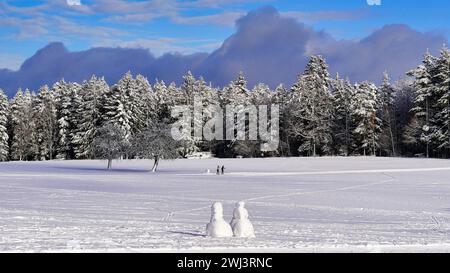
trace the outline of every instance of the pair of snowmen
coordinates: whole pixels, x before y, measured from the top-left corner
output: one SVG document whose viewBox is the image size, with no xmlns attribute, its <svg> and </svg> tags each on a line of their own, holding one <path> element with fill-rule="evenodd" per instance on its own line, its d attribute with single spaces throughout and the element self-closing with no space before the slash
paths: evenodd
<svg viewBox="0 0 450 273">
<path fill-rule="evenodd" d="M 252 224 L 249 219 L 249 214 L 245 207 L 245 202 L 241 202 L 243 201 L 237 203 L 235 208 L 233 212 L 233 218 L 230 224 L 225 221 L 223 217 L 223 205 L 219 202 L 214 203 L 211 208 L 211 218 L 210 223 L 206 226 L 206 235 L 209 237 L 218 238 L 231 237 L 235 236 L 241 238 L 254 238 L 255 236 L 254 229 Z"/>
</svg>

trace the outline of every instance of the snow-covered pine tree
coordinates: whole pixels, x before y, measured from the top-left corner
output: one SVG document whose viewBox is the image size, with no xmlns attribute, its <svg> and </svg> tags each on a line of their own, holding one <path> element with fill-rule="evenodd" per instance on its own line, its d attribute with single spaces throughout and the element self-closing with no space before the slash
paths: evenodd
<svg viewBox="0 0 450 273">
<path fill-rule="evenodd" d="M 343 80 L 338 75 L 331 82 L 334 110 L 333 129 L 333 136 L 334 140 L 333 143 L 335 154 L 347 156 L 351 154 L 353 148 L 352 130 L 354 129 L 354 125 L 352 122 L 352 103 L 355 94 L 355 90 L 349 80 Z"/>
<path fill-rule="evenodd" d="M 31 142 L 29 143 L 30 145 L 30 155 L 29 159 L 34 160 L 38 160 L 40 159 L 39 150 L 39 139 L 37 135 L 37 130 L 36 126 L 37 122 L 37 118 L 34 111 L 38 102 L 38 98 L 37 94 L 33 91 L 26 90 L 25 95 L 27 95 L 27 91 L 30 92 L 30 102 L 31 100 L 29 112 L 30 118 L 29 127 L 30 125 L 30 138 Z"/>
<path fill-rule="evenodd" d="M 205 80 L 201 77 L 195 82 L 194 91 L 196 97 L 201 100 L 201 117 L 194 115 L 194 126 L 198 126 L 199 130 L 196 136 L 194 133 L 194 138 L 197 146 L 199 150 L 203 150 L 212 151 L 213 142 L 209 141 L 205 141 L 203 138 L 203 128 L 207 122 L 213 118 L 218 113 L 214 113 L 216 108 L 221 106 L 218 98 L 218 94 L 217 90 L 206 84 Z"/>
<path fill-rule="evenodd" d="M 202 139 L 194 136 L 194 125 L 201 126 L 202 124 L 202 119 L 198 115 L 194 115 L 194 100 L 197 95 L 197 99 L 202 99 L 200 94 L 201 90 L 196 87 L 197 82 L 191 71 L 187 71 L 189 72 L 183 77 L 183 83 L 180 88 L 182 99 L 180 102 L 180 104 L 188 107 L 192 118 L 191 120 L 185 119 L 179 120 L 180 125 L 186 130 L 183 141 L 181 141 L 182 147 L 180 147 L 180 152 L 184 157 L 200 150 L 200 146 Z M 185 124 L 183 123 L 188 122 Z"/>
<path fill-rule="evenodd" d="M 101 105 L 103 95 L 110 89 L 104 78 L 97 78 L 94 74 L 90 80 L 84 82 L 81 87 L 79 94 L 80 98 L 80 102 L 75 115 L 77 119 L 77 122 L 72 141 L 74 149 L 76 159 L 91 159 L 94 155 L 93 142 L 97 134 L 98 128 L 100 128 L 102 120 Z"/>
<path fill-rule="evenodd" d="M 226 112 L 224 116 L 225 139 L 226 139 L 224 147 L 226 149 L 223 154 L 243 156 L 254 156 L 255 151 L 252 143 L 248 141 L 243 140 L 248 133 L 248 119 L 244 112 L 246 107 L 251 103 L 251 95 L 247 87 L 247 82 L 243 73 L 244 72 L 240 72 L 236 80 L 232 81 L 221 93 L 221 97 L 222 107 L 226 110 L 226 108 L 235 110 L 234 115 L 234 121 L 232 125 L 227 124 L 227 120 L 226 116 L 230 115 L 230 121 L 232 117 L 231 113 Z M 241 128 L 244 130 L 238 130 L 239 124 L 245 124 L 245 128 Z"/>
<path fill-rule="evenodd" d="M 432 141 L 436 131 L 436 128 L 434 124 L 434 111 L 433 107 L 436 101 L 436 96 L 432 85 L 434 72 L 435 68 L 436 58 L 432 56 L 428 51 L 424 57 L 422 64 L 413 70 L 408 72 L 408 75 L 413 77 L 414 81 L 413 85 L 416 91 L 414 103 L 414 107 L 410 110 L 416 114 L 411 121 L 413 122 L 408 125 L 410 131 L 409 135 L 420 135 L 420 138 L 415 141 L 418 143 L 423 143 L 425 146 L 425 154 L 427 158 L 430 157 L 433 145 Z M 413 133 L 412 130 L 417 130 L 417 133 Z"/>
<path fill-rule="evenodd" d="M 168 96 L 168 92 L 167 87 L 164 81 L 156 81 L 154 85 L 153 86 L 154 97 L 156 104 L 156 118 L 158 122 L 163 122 L 163 120 L 166 120 L 170 118 L 170 109 L 171 105 L 173 105 L 172 101 L 172 97 Z"/>
<path fill-rule="evenodd" d="M 412 79 L 405 78 L 396 82 L 394 86 L 395 94 L 394 99 L 395 121 L 394 134 L 397 141 L 397 149 L 396 151 L 397 155 L 411 156 L 423 152 L 423 145 L 417 141 L 420 137 L 421 130 L 410 130 L 410 123 L 416 114 L 411 111 L 413 106 L 415 90 Z M 419 133 L 419 136 L 414 134 Z"/>
<path fill-rule="evenodd" d="M 129 140 L 133 134 L 141 130 L 145 124 L 145 114 L 142 108 L 144 102 L 143 101 L 142 94 L 149 92 L 149 84 L 145 78 L 141 76 L 137 82 L 133 77 L 131 72 L 127 72 L 120 80 L 117 84 L 113 86 L 110 91 L 105 93 L 104 102 L 104 107 L 105 121 L 114 124 L 123 130 L 127 140 Z"/>
<path fill-rule="evenodd" d="M 139 132 L 154 120 L 158 117 L 156 111 L 157 105 L 155 92 L 153 92 L 152 87 L 147 78 L 139 74 L 136 77 L 137 95 L 132 99 L 135 101 L 134 105 L 138 107 L 135 110 L 137 114 L 137 121 L 135 125 L 133 131 L 133 135 Z"/>
<path fill-rule="evenodd" d="M 131 131 L 130 118 L 123 102 L 126 100 L 126 95 L 119 86 L 115 85 L 104 93 L 103 102 L 103 125 L 111 124 L 121 129 L 124 133 L 125 139 L 128 140 L 132 137 Z"/>
<path fill-rule="evenodd" d="M 251 102 L 249 100 L 250 96 L 250 92 L 247 87 L 247 82 L 243 73 L 244 72 L 240 72 L 236 80 L 232 81 L 229 85 L 225 87 L 222 93 L 222 100 L 224 105 L 231 105 L 235 106 L 240 105 L 247 105 Z"/>
<path fill-rule="evenodd" d="M 272 96 L 274 95 L 270 89 L 271 88 L 267 85 L 262 83 L 258 83 L 260 84 L 255 85 L 251 93 L 251 100 L 253 104 L 253 105 L 257 106 L 262 105 L 270 105 L 272 101 Z"/>
<path fill-rule="evenodd" d="M 154 98 L 156 105 L 156 122 L 170 124 L 174 121 L 171 117 L 171 110 L 173 106 L 180 104 L 181 100 L 181 93 L 179 89 L 173 81 L 168 87 L 164 81 L 159 81 L 157 80 L 153 86 Z"/>
<path fill-rule="evenodd" d="M 28 88 L 24 93 L 20 88 L 11 102 L 12 139 L 11 146 L 11 155 L 12 159 L 21 160 L 19 161 L 33 159 L 35 151 L 35 138 L 32 105 L 32 96 Z"/>
<path fill-rule="evenodd" d="M 447 156 L 450 156 L 450 50 L 445 47 L 441 49 L 440 57 L 436 60 L 435 73 L 433 76 L 433 82 L 437 100 L 435 106 L 436 112 L 435 116 L 436 128 L 436 138 L 438 147 L 437 148 L 441 150 L 443 154 L 447 153 Z"/>
<path fill-rule="evenodd" d="M 58 132 L 57 113 L 55 97 L 53 91 L 49 90 L 48 86 L 44 84 L 40 89 L 33 108 L 36 128 L 36 133 L 38 148 L 38 156 L 39 160 L 53 159 L 54 154 L 56 146 L 57 146 Z"/>
<path fill-rule="evenodd" d="M 258 83 L 260 84 L 255 85 L 251 92 L 251 101 L 258 111 L 260 106 L 266 106 L 269 112 L 264 113 L 266 116 L 260 117 L 258 112 L 258 119 L 265 118 L 267 119 L 267 114 L 270 114 L 270 109 L 273 99 L 274 94 L 268 85 L 262 83 Z M 250 141 L 253 145 L 253 149 L 257 151 L 259 155 L 268 154 L 259 150 L 263 142 L 260 137 L 258 140 Z M 261 131 L 259 127 L 260 126 L 259 121 L 257 124 L 258 132 L 264 132 L 268 129 L 264 127 Z M 270 122 L 268 122 L 268 126 L 270 126 Z"/>
<path fill-rule="evenodd" d="M 183 83 L 180 89 L 182 93 L 183 99 L 182 104 L 187 105 L 193 105 L 195 93 L 196 93 L 195 86 L 196 84 L 196 80 L 191 71 L 187 71 L 189 72 L 184 76 L 183 77 Z"/>
<path fill-rule="evenodd" d="M 181 89 L 177 86 L 175 82 L 171 82 L 167 87 L 167 96 L 171 98 L 168 98 L 168 102 L 170 102 L 172 106 L 176 105 L 180 105 L 184 103 L 183 98 L 184 100 L 183 94 L 181 91 Z"/>
<path fill-rule="evenodd" d="M 333 115 L 332 110 L 332 99 L 329 86 L 329 79 L 328 66 L 325 60 L 322 56 L 312 56 L 303 74 L 299 76 L 297 83 L 292 87 L 290 101 L 290 134 L 301 142 L 298 149 L 299 153 L 306 153 L 313 156 L 320 154 L 329 154 L 331 150 L 332 140 L 331 132 Z"/>
<path fill-rule="evenodd" d="M 396 126 L 395 115 L 394 103 L 395 93 L 394 87 L 390 84 L 390 78 L 387 71 L 383 73 L 383 80 L 381 85 L 379 89 L 378 97 L 380 105 L 379 106 L 379 116 L 382 123 L 381 125 L 380 142 L 380 152 L 393 156 L 396 156 L 396 141 L 394 133 L 395 127 Z"/>
<path fill-rule="evenodd" d="M 8 159 L 9 149 L 9 137 L 7 129 L 8 118 L 10 113 L 10 111 L 8 99 L 4 92 L 0 88 L 0 161 L 5 161 Z"/>
<path fill-rule="evenodd" d="M 81 103 L 80 95 L 79 95 L 81 87 L 78 83 L 67 83 L 63 80 L 62 80 L 54 84 L 53 89 L 56 99 L 58 129 L 57 156 L 58 159 L 70 159 L 75 157 L 74 149 L 72 144 L 72 140 L 75 134 L 75 129 L 77 128 L 78 118 L 77 111 L 78 107 Z"/>
<path fill-rule="evenodd" d="M 280 143 L 279 152 L 281 156 L 290 156 L 290 144 L 289 140 L 288 127 L 289 113 L 287 105 L 289 93 L 283 84 L 279 84 L 275 90 L 275 94 L 273 94 L 272 99 L 272 103 L 276 104 L 279 108 L 280 136 Z"/>
<path fill-rule="evenodd" d="M 379 146 L 379 137 L 381 120 L 377 116 L 378 107 L 379 105 L 377 93 L 377 87 L 372 83 L 366 81 L 355 85 L 356 93 L 354 97 L 352 108 L 352 119 L 356 126 L 354 133 L 356 141 L 356 148 L 364 155 L 373 154 L 375 157 L 377 149 Z"/>
</svg>

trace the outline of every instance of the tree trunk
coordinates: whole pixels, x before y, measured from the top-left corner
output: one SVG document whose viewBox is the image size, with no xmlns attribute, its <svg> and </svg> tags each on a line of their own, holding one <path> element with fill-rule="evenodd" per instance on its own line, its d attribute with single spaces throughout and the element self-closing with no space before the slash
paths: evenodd
<svg viewBox="0 0 450 273">
<path fill-rule="evenodd" d="M 286 146 L 287 150 L 287 156 L 290 157 L 291 155 L 291 148 L 289 135 L 288 134 L 286 138 L 287 148 Z"/>
<path fill-rule="evenodd" d="M 392 110 L 392 114 L 390 111 L 389 116 L 389 126 L 391 141 L 393 156 L 396 157 L 397 155 L 396 143 L 394 131 L 396 127 L 395 108 L 393 108 Z"/>
<path fill-rule="evenodd" d="M 316 147 L 315 138 L 313 138 L 313 157 L 316 157 Z"/>
<path fill-rule="evenodd" d="M 155 156 L 154 159 L 154 164 L 152 170 L 152 172 L 156 172 L 157 170 L 157 168 L 159 164 L 159 156 Z"/>
<path fill-rule="evenodd" d="M 373 133 L 372 138 L 373 152 L 373 156 L 377 157 L 376 156 L 376 147 L 375 140 L 375 136 Z"/>
<path fill-rule="evenodd" d="M 107 168 L 109 171 L 112 167 L 112 159 L 108 159 L 108 164 Z"/>
<path fill-rule="evenodd" d="M 393 131 L 391 126 L 389 130 L 390 132 L 391 143 L 392 149 L 392 153 L 393 157 L 396 157 L 396 153 L 395 144 Z"/>
</svg>

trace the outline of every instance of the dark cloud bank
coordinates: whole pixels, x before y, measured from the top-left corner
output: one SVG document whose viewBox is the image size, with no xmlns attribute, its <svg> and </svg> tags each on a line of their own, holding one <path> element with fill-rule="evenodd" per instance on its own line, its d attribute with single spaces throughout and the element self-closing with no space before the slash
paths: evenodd
<svg viewBox="0 0 450 273">
<path fill-rule="evenodd" d="M 273 87 L 280 83 L 291 84 L 295 81 L 297 75 L 302 72 L 310 54 L 321 54 L 326 57 L 332 73 L 339 72 L 343 77 L 348 76 L 353 81 L 369 80 L 379 82 L 383 71 L 388 70 L 394 78 L 402 77 L 404 73 L 418 64 L 426 50 L 436 53 L 443 44 L 447 42 L 443 36 L 420 33 L 404 25 L 388 25 L 376 31 L 366 38 L 358 41 L 338 41 L 325 32 L 318 32 L 292 19 L 284 18 L 273 7 L 266 7 L 252 12 L 237 21 L 237 32 L 226 40 L 219 49 L 210 54 L 202 53 L 190 55 L 169 54 L 156 58 L 146 49 L 96 48 L 80 52 L 70 52 L 60 43 L 53 43 L 40 50 L 23 64 L 19 71 L 0 70 L 0 85 L 11 97 L 18 87 L 35 89 L 44 84 L 52 84 L 63 77 L 67 81 L 81 81 L 87 79 L 93 74 L 105 77 L 110 84 L 115 82 L 129 69 L 135 74 L 140 73 L 152 80 L 161 79 L 167 82 L 179 81 L 189 68 L 197 76 L 201 75 L 217 86 L 222 86 L 234 79 L 239 71 L 244 71 L 251 85 L 262 81 Z"/>
</svg>

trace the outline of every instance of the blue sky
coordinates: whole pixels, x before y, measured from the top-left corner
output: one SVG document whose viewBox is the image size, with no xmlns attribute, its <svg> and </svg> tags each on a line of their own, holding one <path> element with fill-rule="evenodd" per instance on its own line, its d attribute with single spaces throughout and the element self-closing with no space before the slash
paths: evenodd
<svg viewBox="0 0 450 273">
<path fill-rule="evenodd" d="M 360 39 L 386 24 L 402 23 L 422 32 L 436 32 L 450 38 L 450 18 L 448 14 L 450 2 L 443 0 L 381 0 L 381 5 L 369 5 L 366 0 L 257 0 L 121 0 L 0 0 L 0 68 L 17 69 L 23 61 L 50 42 L 61 41 L 71 50 L 76 51 L 100 46 L 109 47 L 139 47 L 148 48 L 157 56 L 167 52 L 179 52 L 185 54 L 197 52 L 210 52 L 218 48 L 225 39 L 235 32 L 235 21 L 249 11 L 268 5 L 275 7 L 284 16 L 294 18 L 319 30 L 324 30 L 338 39 Z"/>
</svg>

